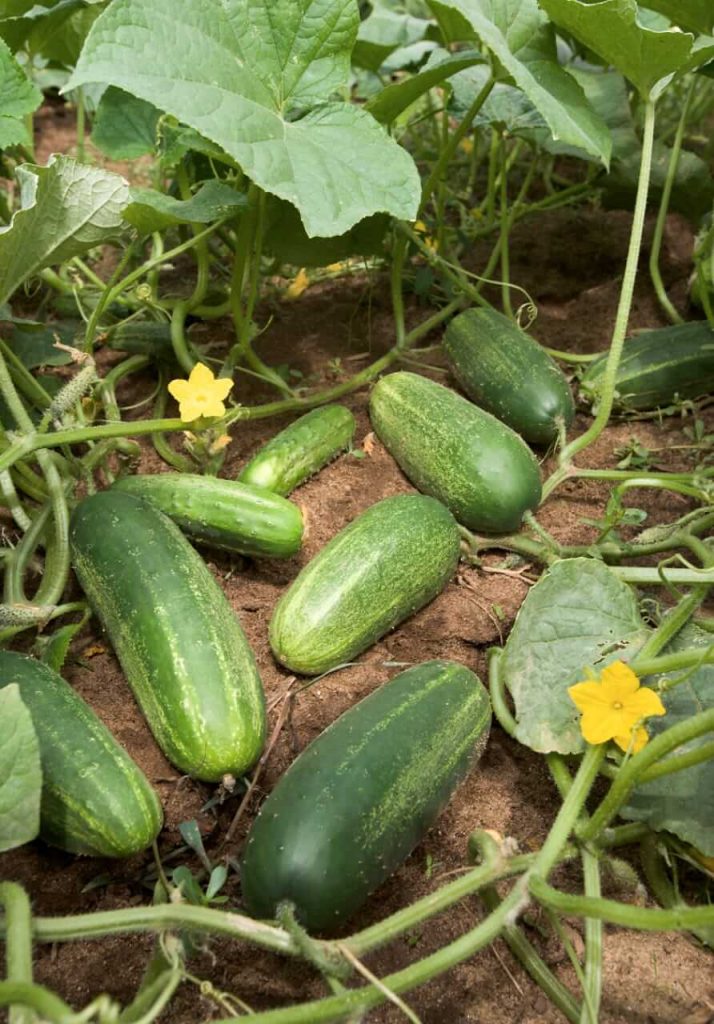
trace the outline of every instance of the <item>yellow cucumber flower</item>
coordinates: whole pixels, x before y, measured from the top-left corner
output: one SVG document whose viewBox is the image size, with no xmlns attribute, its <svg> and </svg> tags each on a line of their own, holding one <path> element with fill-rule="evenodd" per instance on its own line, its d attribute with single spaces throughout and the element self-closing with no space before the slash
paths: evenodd
<svg viewBox="0 0 714 1024">
<path fill-rule="evenodd" d="M 309 286 L 310 281 L 305 268 L 301 268 L 293 280 L 287 286 L 284 297 L 288 300 L 294 300 L 300 297 Z"/>
<path fill-rule="evenodd" d="M 580 724 L 583 737 L 589 744 L 599 744 L 612 739 L 624 751 L 639 752 L 648 741 L 648 733 L 640 723 L 644 718 L 663 715 L 667 712 L 655 690 L 640 686 L 638 676 L 623 661 L 616 661 L 602 670 L 599 680 L 588 680 L 580 682 L 568 688 L 568 693 L 582 715 Z"/>
<path fill-rule="evenodd" d="M 179 379 L 172 380 L 168 385 L 168 391 L 179 403 L 179 415 L 182 422 L 190 423 L 202 417 L 222 417 L 225 412 L 224 400 L 233 386 L 233 382 L 227 378 L 216 378 L 212 371 L 202 363 L 196 363 L 187 380 Z"/>
</svg>

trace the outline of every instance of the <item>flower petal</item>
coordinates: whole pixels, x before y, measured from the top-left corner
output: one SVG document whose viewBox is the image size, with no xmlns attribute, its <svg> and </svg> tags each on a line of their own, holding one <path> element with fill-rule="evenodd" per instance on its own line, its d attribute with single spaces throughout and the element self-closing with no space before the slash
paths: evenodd
<svg viewBox="0 0 714 1024">
<path fill-rule="evenodd" d="M 593 709 L 597 708 L 603 711 L 610 707 L 610 701 L 606 700 L 602 688 L 599 683 L 592 681 L 583 681 L 569 687 L 567 692 L 580 711 L 584 713 L 589 709 Z"/>
<path fill-rule="evenodd" d="M 211 382 L 210 388 L 211 394 L 215 399 L 221 401 L 226 398 L 233 386 L 233 381 L 229 378 L 217 378 L 215 381 Z"/>
<path fill-rule="evenodd" d="M 623 721 L 621 714 L 617 711 L 597 709 L 585 712 L 581 720 L 581 732 L 587 742 L 593 744 L 599 744 L 611 739 L 615 736 L 629 731 L 635 721 Z"/>
<path fill-rule="evenodd" d="M 201 403 L 201 415 L 208 417 L 222 417 L 225 413 L 225 407 L 223 402 L 218 399 L 213 399 L 209 398 Z"/>
<path fill-rule="evenodd" d="M 193 368 L 188 378 L 188 382 L 193 389 L 200 388 L 206 388 L 213 384 L 215 377 L 212 371 L 205 364 L 198 362 Z"/>
<path fill-rule="evenodd" d="M 191 396 L 187 396 L 184 400 L 180 402 L 179 409 L 179 415 L 182 422 L 191 423 L 203 415 L 203 403 L 197 402 Z"/>
<path fill-rule="evenodd" d="M 640 686 L 640 682 L 633 670 L 623 662 L 618 660 L 605 667 L 601 673 L 601 684 L 605 689 L 608 699 L 622 700 L 626 696 L 637 691 Z"/>
<path fill-rule="evenodd" d="M 638 691 L 627 698 L 624 703 L 628 712 L 633 714 L 637 714 L 639 718 L 643 718 L 653 716 L 660 716 L 666 714 L 666 710 L 658 694 L 652 689 L 645 687 L 641 687 Z"/>
<path fill-rule="evenodd" d="M 188 381 L 183 379 L 174 379 L 168 383 L 167 388 L 172 397 L 174 397 L 177 401 L 181 401 L 188 396 L 192 389 Z"/>
<path fill-rule="evenodd" d="M 625 752 L 637 753 L 647 744 L 649 737 L 647 730 L 643 727 L 638 727 L 634 733 L 630 730 L 629 734 L 618 735 L 613 737 L 616 744 Z"/>
</svg>

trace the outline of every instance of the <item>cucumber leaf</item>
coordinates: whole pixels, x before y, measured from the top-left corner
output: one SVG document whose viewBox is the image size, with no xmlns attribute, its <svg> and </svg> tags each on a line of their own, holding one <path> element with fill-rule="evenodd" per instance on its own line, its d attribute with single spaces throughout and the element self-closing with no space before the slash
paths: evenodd
<svg viewBox="0 0 714 1024">
<path fill-rule="evenodd" d="M 388 8 L 376 7 L 369 16 L 360 23 L 354 48 L 352 54 L 352 61 L 356 66 L 377 72 L 386 59 L 396 50 L 423 40 L 431 24 L 428 20 L 414 17 L 406 13 L 399 13 Z"/>
<path fill-rule="evenodd" d="M 611 145 L 606 126 L 587 101 L 579 85 L 558 63 L 553 29 L 535 0 L 439 0 L 432 5 L 437 15 L 445 8 L 454 10 L 470 24 L 472 32 L 497 59 L 509 79 L 522 90 L 544 119 L 555 139 L 584 150 L 607 166 L 609 162 Z"/>
<path fill-rule="evenodd" d="M 210 223 L 237 211 L 248 204 L 246 196 L 227 184 L 214 180 L 204 183 L 189 200 L 181 200 L 149 188 L 130 188 L 131 203 L 123 210 L 123 217 L 144 236 L 180 223 Z"/>
<path fill-rule="evenodd" d="M 586 46 L 626 76 L 645 99 L 658 93 L 671 76 L 684 67 L 691 53 L 693 37 L 680 31 L 655 31 L 642 25 L 638 19 L 638 7 L 635 0 L 601 0 L 591 3 L 584 3 L 579 0 L 541 0 L 541 6 L 557 25 L 568 31 Z"/>
<path fill-rule="evenodd" d="M 710 0 L 639 0 L 642 6 L 656 11 L 668 17 L 671 22 L 685 30 L 699 34 L 711 34 L 714 30 L 714 6 Z"/>
<path fill-rule="evenodd" d="M 167 112 L 223 148 L 259 187 L 297 206 L 308 235 L 337 236 L 370 214 L 382 211 L 403 219 L 414 219 L 420 196 L 420 180 L 412 157 L 394 141 L 368 112 L 334 97 L 346 94 L 350 57 L 359 25 L 357 0 L 179 0 L 114 0 L 94 24 L 67 89 L 89 82 L 104 82 L 121 88 Z"/>
<path fill-rule="evenodd" d="M 29 370 L 41 366 L 59 366 L 69 364 L 72 360 L 71 355 L 57 348 L 55 343 L 58 339 L 67 346 L 73 344 L 82 326 L 80 322 L 56 322 L 49 324 L 25 319 L 13 319 L 8 344 L 14 353 Z"/>
<path fill-rule="evenodd" d="M 634 591 L 601 562 L 582 557 L 557 561 L 529 592 L 519 612 L 504 650 L 503 667 L 504 680 L 514 700 L 517 725 L 516 737 L 523 744 L 538 752 L 579 753 L 586 747 L 579 728 L 579 714 L 566 689 L 585 677 L 586 666 L 597 672 L 616 659 L 626 660 L 643 644 L 648 632 L 640 616 Z"/>
<path fill-rule="evenodd" d="M 636 788 L 619 814 L 629 820 L 645 821 L 653 830 L 667 830 L 695 847 L 706 856 L 714 856 L 714 759 L 652 781 Z M 664 716 L 648 720 L 647 727 L 652 737 L 696 713 L 714 707 L 714 666 L 706 665 L 699 668 L 683 682 L 664 692 L 661 697 L 668 713 Z M 693 625 L 688 625 L 666 649 L 666 653 L 695 648 L 707 649 L 712 643 L 712 636 Z M 685 753 L 711 741 L 711 735 L 705 735 L 679 748 L 674 754 Z M 650 677 L 646 684 L 654 688 L 660 680 L 675 677 L 683 673 L 673 673 L 668 676 Z"/>
<path fill-rule="evenodd" d="M 16 211 L 9 225 L 0 227 L 0 304 L 8 299 L 24 280 L 44 267 L 63 262 L 117 236 L 122 228 L 121 210 L 127 205 L 129 194 L 128 184 L 121 176 L 108 171 L 80 164 L 68 157 L 53 156 L 46 167 L 27 164 L 21 165 L 17 170 L 20 192 L 21 208 Z"/>
<path fill-rule="evenodd" d="M 4 41 L 0 38 L 0 96 L 2 96 L 2 106 L 0 110 L 0 150 L 16 145 L 31 146 L 32 140 L 24 119 L 25 115 L 33 113 L 39 106 L 42 100 L 42 96 L 38 88 L 30 82 Z"/>
<path fill-rule="evenodd" d="M 0 688 L 0 852 L 19 846 L 35 838 L 39 831 L 40 805 L 42 777 L 38 742 L 29 712 L 21 700 L 19 688 L 15 683 Z"/>
<path fill-rule="evenodd" d="M 114 160 L 131 160 L 154 151 L 157 143 L 157 127 L 161 112 L 151 104 L 139 99 L 120 89 L 110 86 L 101 97 L 93 123 L 91 138 L 92 143 L 106 155 Z"/>
<path fill-rule="evenodd" d="M 383 240 L 389 226 L 388 215 L 377 213 L 361 221 L 344 234 L 332 237 L 308 237 L 295 207 L 274 197 L 269 197 L 266 205 L 264 245 L 265 249 L 280 260 L 300 267 L 317 266 L 324 267 L 353 256 L 373 256 L 383 252 Z"/>
<path fill-rule="evenodd" d="M 485 58 L 476 51 L 463 51 L 452 55 L 445 50 L 439 49 L 433 53 L 423 69 L 406 79 L 388 85 L 366 103 L 366 109 L 381 123 L 388 124 L 392 122 L 409 106 L 416 101 L 427 91 L 459 73 L 476 65 L 484 66 Z"/>
</svg>

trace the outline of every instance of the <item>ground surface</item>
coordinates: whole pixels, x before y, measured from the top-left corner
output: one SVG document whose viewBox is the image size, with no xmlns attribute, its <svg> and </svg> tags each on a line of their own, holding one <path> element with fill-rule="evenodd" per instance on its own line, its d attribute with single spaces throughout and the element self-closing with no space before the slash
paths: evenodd
<svg viewBox="0 0 714 1024">
<path fill-rule="evenodd" d="M 361 657 L 358 664 L 303 690 L 270 758 L 259 796 L 268 792 L 295 755 L 343 711 L 396 673 L 385 662 L 416 663 L 439 656 L 459 660 L 485 677 L 485 651 L 505 638 L 530 583 L 513 575 L 465 568 L 435 601 Z M 557 213 L 519 226 L 514 237 L 512 278 L 528 289 L 540 308 L 532 333 L 555 348 L 586 352 L 600 350 L 609 342 L 629 226 L 627 214 L 580 210 Z M 362 928 L 436 888 L 444 876 L 464 866 L 467 839 L 473 828 L 488 827 L 514 837 L 526 851 L 541 844 L 558 805 L 545 763 L 495 728 L 484 756 L 437 824 L 394 877 L 372 896 L 349 930 Z M 378 441 L 362 460 L 346 454 L 293 494 L 307 515 L 310 530 L 302 553 L 290 561 L 247 562 L 209 553 L 207 559 L 248 634 L 259 663 L 269 702 L 282 693 L 290 677 L 272 661 L 266 629 L 275 601 L 302 566 L 355 515 L 386 496 L 412 489 Z M 393 343 L 387 292 L 378 280 L 368 297 L 364 279 L 315 286 L 294 304 L 271 304 L 274 320 L 260 347 L 268 363 L 285 363 L 324 382 L 352 373 Z M 682 936 L 630 933 L 606 928 L 602 1024 L 705 1024 L 714 1012 L 711 956 Z M 234 800 L 212 812 L 201 812 L 212 788 L 179 777 L 158 751 L 95 621 L 74 646 L 66 674 L 140 765 L 160 793 L 168 822 L 160 844 L 165 855 L 181 843 L 177 824 L 193 817 L 199 820 L 209 852 L 217 856 L 220 839 L 237 808 Z M 499 943 L 406 997 L 424 1024 L 544 1024 L 563 1020 L 519 967 L 503 943 Z M 36 843 L 0 858 L 0 876 L 20 881 L 29 889 L 36 914 L 63 914 L 136 905 L 149 900 L 150 855 L 121 864 L 69 857 Z M 57 990 L 78 1008 L 102 990 L 126 1003 L 137 986 L 151 948 L 151 938 L 129 937 L 37 948 L 37 980 Z M 255 1010 L 317 997 L 326 991 L 308 968 L 229 942 L 212 942 L 192 964 L 193 974 L 237 995 Z M 382 976 L 444 945 L 474 925 L 484 909 L 472 898 L 366 960 L 370 970 Z M 571 482 L 562 487 L 539 512 L 541 522 L 563 542 L 581 542 L 595 535 L 582 518 L 602 515 L 604 489 L 593 482 Z M 682 443 L 681 420 L 663 423 L 624 423 L 610 427 L 580 464 L 612 467 L 616 450 L 635 434 L 646 446 L 662 448 L 660 465 L 673 465 L 667 446 Z M 675 300 L 684 301 L 693 234 L 683 221 L 672 219 L 667 232 L 665 276 Z M 161 1020 L 175 1024 L 195 1024 L 227 1013 L 187 981 Z M 230 478 L 257 447 L 287 422 L 271 420 L 235 429 L 224 472 Z M 543 922 L 528 917 L 528 935 L 567 984 L 574 986 L 574 976 L 557 943 L 545 935 Z M 654 327 L 663 323 L 643 274 L 633 312 L 632 327 Z M 650 523 L 686 510 L 684 498 L 637 494 L 638 504 L 650 511 Z M 357 445 L 362 446 L 370 430 L 365 390 L 345 400 L 358 418 Z M 152 390 L 148 376 L 119 394 L 126 405 Z M 237 856 L 255 809 L 254 803 L 225 852 Z M 375 1010 L 367 1020 L 387 1024 L 405 1019 L 396 1007 Z M 233 905 L 240 906 L 239 884 L 234 873 L 227 887 Z M 558 884 L 579 885 L 577 873 L 559 873 Z M 243 389 L 240 398 L 253 404 L 264 395 Z M 589 419 L 581 409 L 572 432 L 583 430 Z M 142 468 L 160 470 L 159 460 L 148 454 Z M 583 943 L 576 926 L 570 935 L 577 949 Z M 421 357 L 442 366 L 439 352 Z M 427 312 L 411 308 L 411 323 Z"/>
</svg>

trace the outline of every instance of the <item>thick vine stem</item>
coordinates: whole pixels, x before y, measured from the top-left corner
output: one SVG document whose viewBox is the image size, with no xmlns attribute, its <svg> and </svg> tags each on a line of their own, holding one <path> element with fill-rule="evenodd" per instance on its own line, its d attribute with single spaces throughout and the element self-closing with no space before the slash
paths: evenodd
<svg viewBox="0 0 714 1024">
<path fill-rule="evenodd" d="M 541 878 L 536 876 L 530 879 L 530 893 L 540 904 L 560 913 L 582 917 L 587 917 L 633 929 L 645 931 L 680 931 L 714 927 L 714 906 L 690 907 L 677 907 L 670 909 L 648 909 L 607 899 L 567 894 L 552 887 Z"/>
<path fill-rule="evenodd" d="M 0 905 L 4 905 L 6 920 L 6 975 L 9 982 L 31 984 L 33 979 L 32 965 L 31 911 L 29 899 L 26 892 L 19 884 L 12 882 L 0 882 Z M 34 1024 L 36 1018 L 34 1013 L 25 1006 L 15 1006 L 11 1004 L 7 1024 Z"/>
<path fill-rule="evenodd" d="M 40 1014 L 42 1019 L 57 1024 L 64 1024 L 75 1016 L 70 1006 L 51 991 L 39 985 L 24 982 L 0 981 L 0 1006 L 17 1007 L 25 1007 L 30 1012 L 35 1011 Z M 25 1018 L 29 1020 L 34 1018 Z"/>
<path fill-rule="evenodd" d="M 625 269 L 613 335 L 604 375 L 600 404 L 596 418 L 589 429 L 564 448 L 561 453 L 561 467 L 553 473 L 544 486 L 543 494 L 544 500 L 567 475 L 566 468 L 574 456 L 585 449 L 597 439 L 609 421 L 614 398 L 616 377 L 627 329 L 632 301 L 643 232 L 651 168 L 654 137 L 655 113 L 655 101 L 648 99 L 645 105 L 645 121 L 640 169 L 632 227 Z"/>
</svg>

